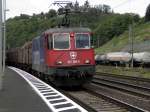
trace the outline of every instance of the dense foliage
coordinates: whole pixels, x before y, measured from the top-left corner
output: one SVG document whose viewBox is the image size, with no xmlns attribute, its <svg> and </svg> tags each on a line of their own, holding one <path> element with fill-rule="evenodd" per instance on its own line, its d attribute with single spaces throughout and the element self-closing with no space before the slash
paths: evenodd
<svg viewBox="0 0 150 112">
<path fill-rule="evenodd" d="M 150 4 L 149 4 L 146 10 L 145 19 L 146 23 L 148 21 L 150 21 Z"/>
<path fill-rule="evenodd" d="M 27 15 L 21 15 L 18 17 L 16 17 L 12 19 L 7 20 L 7 25 L 6 23 L 7 31 L 7 46 L 10 47 L 17 47 L 23 45 L 26 41 L 33 40 L 31 39 L 39 35 L 44 31 L 47 29 L 51 28 L 52 27 L 56 26 L 56 17 L 54 12 L 50 10 L 49 12 L 53 12 L 51 13 L 44 14 L 42 13 L 38 15 L 29 16 Z"/>
<path fill-rule="evenodd" d="M 87 0 L 83 6 L 79 6 L 78 2 L 77 4 L 71 5 L 75 11 L 75 13 L 70 13 L 71 26 L 83 26 L 90 27 L 94 33 L 94 39 L 91 41 L 93 42 L 95 46 L 99 46 L 103 44 L 114 37 L 119 35 L 123 33 L 124 31 L 128 29 L 128 25 L 131 24 L 132 21 L 137 22 L 140 20 L 139 16 L 135 14 L 114 14 L 109 5 L 100 5 L 93 7 L 91 7 Z M 56 27 L 59 22 L 60 24 L 61 18 L 62 20 L 62 15 L 57 15 L 59 14 L 64 10 L 60 9 L 58 11 L 52 10 L 51 10 L 47 13 L 34 14 L 31 16 L 23 14 L 17 17 L 13 18 L 7 20 L 7 46 L 10 47 L 18 47 L 22 45 L 26 42 L 39 35 L 44 31 L 49 28 Z"/>
<path fill-rule="evenodd" d="M 131 38 L 134 38 L 133 39 L 133 46 L 134 52 L 142 52 L 146 51 L 150 52 L 150 34 L 149 30 L 150 26 L 150 22 L 145 22 L 147 23 L 142 23 L 133 25 L 132 28 L 132 32 L 131 31 L 130 33 L 132 33 L 132 35 L 133 36 L 129 38 L 129 35 L 129 31 L 126 31 L 122 34 L 118 36 L 113 37 L 113 39 L 112 39 L 108 42 L 100 47 L 95 49 L 96 53 L 98 54 L 102 54 L 110 52 L 117 52 L 121 51 L 132 52 L 130 51 L 131 49 Z"/>
<path fill-rule="evenodd" d="M 139 21 L 139 19 L 140 19 L 138 15 L 132 14 L 122 14 L 124 15 L 116 14 L 112 14 L 114 15 L 109 15 L 109 18 L 105 19 L 105 21 L 99 23 L 99 25 L 95 28 L 94 32 L 95 32 L 96 39 L 95 37 L 95 42 L 97 42 L 98 46 L 99 46 L 106 42 L 110 40 L 115 36 L 119 36 L 121 34 L 126 30 L 128 30 L 129 24 L 132 24 L 132 22 L 136 22 L 135 23 Z"/>
</svg>

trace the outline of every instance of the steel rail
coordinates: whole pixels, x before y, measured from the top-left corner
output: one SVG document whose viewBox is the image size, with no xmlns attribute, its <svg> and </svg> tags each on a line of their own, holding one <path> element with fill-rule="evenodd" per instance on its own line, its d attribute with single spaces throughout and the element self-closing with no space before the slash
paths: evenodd
<svg viewBox="0 0 150 112">
<path fill-rule="evenodd" d="M 125 83 L 121 82 L 123 83 L 117 81 L 106 79 L 94 78 L 92 82 L 94 83 L 103 85 L 113 88 L 123 91 L 131 93 L 144 98 L 149 98 L 150 100 L 150 89 L 149 88 L 145 88 L 135 85 L 133 85 Z"/>
<path fill-rule="evenodd" d="M 111 73 L 101 72 L 96 72 L 96 75 L 111 76 L 112 76 L 116 78 L 122 78 L 131 80 L 142 81 L 150 83 L 150 79 L 146 78 L 139 77 L 131 76 L 123 75 Z"/>
<path fill-rule="evenodd" d="M 149 110 L 144 109 L 137 106 L 131 104 L 118 99 L 105 94 L 98 91 L 98 89 L 100 89 L 97 85 L 93 84 L 89 85 L 91 86 L 87 85 L 89 86 L 85 86 L 85 90 L 86 89 L 91 92 L 99 96 L 101 96 L 105 98 L 103 99 L 107 99 L 119 105 L 121 105 L 129 110 L 133 112 L 149 112 Z"/>
<path fill-rule="evenodd" d="M 115 103 L 116 107 L 115 105 L 114 107 L 114 102 L 112 103 L 113 102 L 107 99 L 103 99 L 103 97 L 98 96 L 100 95 L 95 94 L 92 92 L 91 92 L 85 88 L 82 89 L 83 92 L 81 95 L 81 97 L 84 93 L 89 93 L 91 96 L 90 96 L 87 95 L 85 94 L 84 95 L 86 95 L 86 96 L 87 97 L 93 98 L 91 97 L 92 96 L 94 97 L 96 97 L 102 99 L 101 103 L 102 102 L 103 104 L 105 100 L 105 106 L 107 107 L 100 107 L 103 105 L 99 105 L 99 107 L 93 106 L 93 104 L 88 105 L 87 102 L 88 102 L 87 100 L 83 100 L 82 97 L 79 98 L 78 99 L 77 95 L 73 95 L 74 93 L 75 92 L 69 93 L 67 92 L 69 91 L 63 91 L 64 94 L 68 96 L 73 100 L 79 103 L 80 104 L 90 112 L 97 112 L 96 108 L 97 109 L 103 111 L 107 111 L 105 112 L 110 111 L 121 111 L 121 110 L 126 112 L 126 111 L 128 112 L 128 108 L 127 110 L 126 107 L 124 107 L 121 105 L 117 103 Z M 79 93 L 80 92 L 82 91 L 75 91 Z M 92 102 L 96 102 L 97 101 L 93 100 Z M 94 103 L 97 104 L 101 102 L 97 102 L 98 103 Z"/>
</svg>

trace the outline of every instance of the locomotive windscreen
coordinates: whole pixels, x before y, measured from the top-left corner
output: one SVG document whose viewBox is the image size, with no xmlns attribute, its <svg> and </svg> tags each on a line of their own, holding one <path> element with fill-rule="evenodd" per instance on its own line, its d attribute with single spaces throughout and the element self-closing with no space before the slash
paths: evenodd
<svg viewBox="0 0 150 112">
<path fill-rule="evenodd" d="M 70 39 L 70 35 L 66 33 L 56 33 L 56 35 L 55 33 L 53 37 L 54 43 L 54 44 L 53 48 L 56 49 L 69 49 L 70 45 L 69 39 L 70 41 L 69 37 Z"/>
<path fill-rule="evenodd" d="M 75 34 L 76 46 L 76 48 L 83 48 L 87 49 L 90 48 L 90 35 L 88 34 L 79 34 L 81 33 L 77 34 L 79 33 Z"/>
</svg>

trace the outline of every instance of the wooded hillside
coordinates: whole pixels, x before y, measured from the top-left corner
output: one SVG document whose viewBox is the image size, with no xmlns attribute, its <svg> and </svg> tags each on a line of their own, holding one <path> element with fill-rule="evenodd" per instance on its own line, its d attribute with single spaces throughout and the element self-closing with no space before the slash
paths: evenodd
<svg viewBox="0 0 150 112">
<path fill-rule="evenodd" d="M 82 6 L 77 5 L 79 6 L 78 7 L 77 9 L 76 3 L 73 7 L 77 10 L 82 9 L 80 10 L 85 10 L 77 13 L 72 13 L 70 14 L 71 26 L 74 27 L 87 27 L 91 28 L 94 33 L 94 37 L 92 41 L 95 47 L 98 47 L 102 45 L 113 38 L 114 36 L 118 36 L 128 29 L 129 23 L 130 25 L 133 20 L 136 24 L 142 21 L 138 15 L 136 14 L 114 14 L 110 6 L 106 5 L 98 5 L 94 7 L 90 6 L 90 4 L 85 2 L 86 3 Z M 20 15 L 20 16 L 8 19 L 6 24 L 7 26 L 7 46 L 8 48 L 13 47 L 17 47 L 21 46 L 27 41 L 31 40 L 35 37 L 41 34 L 45 30 L 53 27 L 57 27 L 57 26 L 60 22 L 63 16 L 58 14 L 63 10 L 59 9 L 60 10 L 56 11 L 52 9 L 46 13 L 34 14 L 31 16 L 23 14 Z"/>
</svg>

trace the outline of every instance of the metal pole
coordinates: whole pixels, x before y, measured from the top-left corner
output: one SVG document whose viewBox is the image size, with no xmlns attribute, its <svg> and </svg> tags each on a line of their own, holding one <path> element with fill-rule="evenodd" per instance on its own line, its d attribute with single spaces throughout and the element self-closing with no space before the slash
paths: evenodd
<svg viewBox="0 0 150 112">
<path fill-rule="evenodd" d="M 2 79 L 3 75 L 2 66 L 2 0 L 0 0 L 0 90 L 2 90 Z"/>
<path fill-rule="evenodd" d="M 133 33 L 134 19 L 132 15 L 132 23 L 130 25 L 130 30 L 131 44 L 131 68 L 135 67 L 133 65 L 133 54 L 134 50 L 133 45 L 134 44 L 133 41 L 134 41 L 133 38 Z M 130 0 L 130 9 L 132 9 L 132 1 Z M 132 13 L 132 12 L 131 11 L 131 13 Z"/>
<path fill-rule="evenodd" d="M 133 48 L 133 29 L 132 28 L 133 24 L 132 23 L 131 30 L 131 52 L 132 50 L 131 54 L 132 53 L 131 57 L 131 61 L 132 67 L 133 69 L 133 51 L 134 53 Z"/>
<path fill-rule="evenodd" d="M 6 56 L 5 53 L 6 55 L 5 49 L 6 51 L 6 10 L 7 12 L 6 7 L 6 0 L 2 0 L 4 1 L 3 6 L 4 6 L 3 10 L 4 14 L 4 22 L 3 26 L 4 24 L 3 29 L 4 27 L 3 34 L 3 74 L 5 71 L 5 60 Z"/>
<path fill-rule="evenodd" d="M 133 26 L 129 25 L 129 34 L 130 46 L 131 58 L 131 68 L 133 68 L 133 38 L 132 31 L 132 27 Z"/>
</svg>

